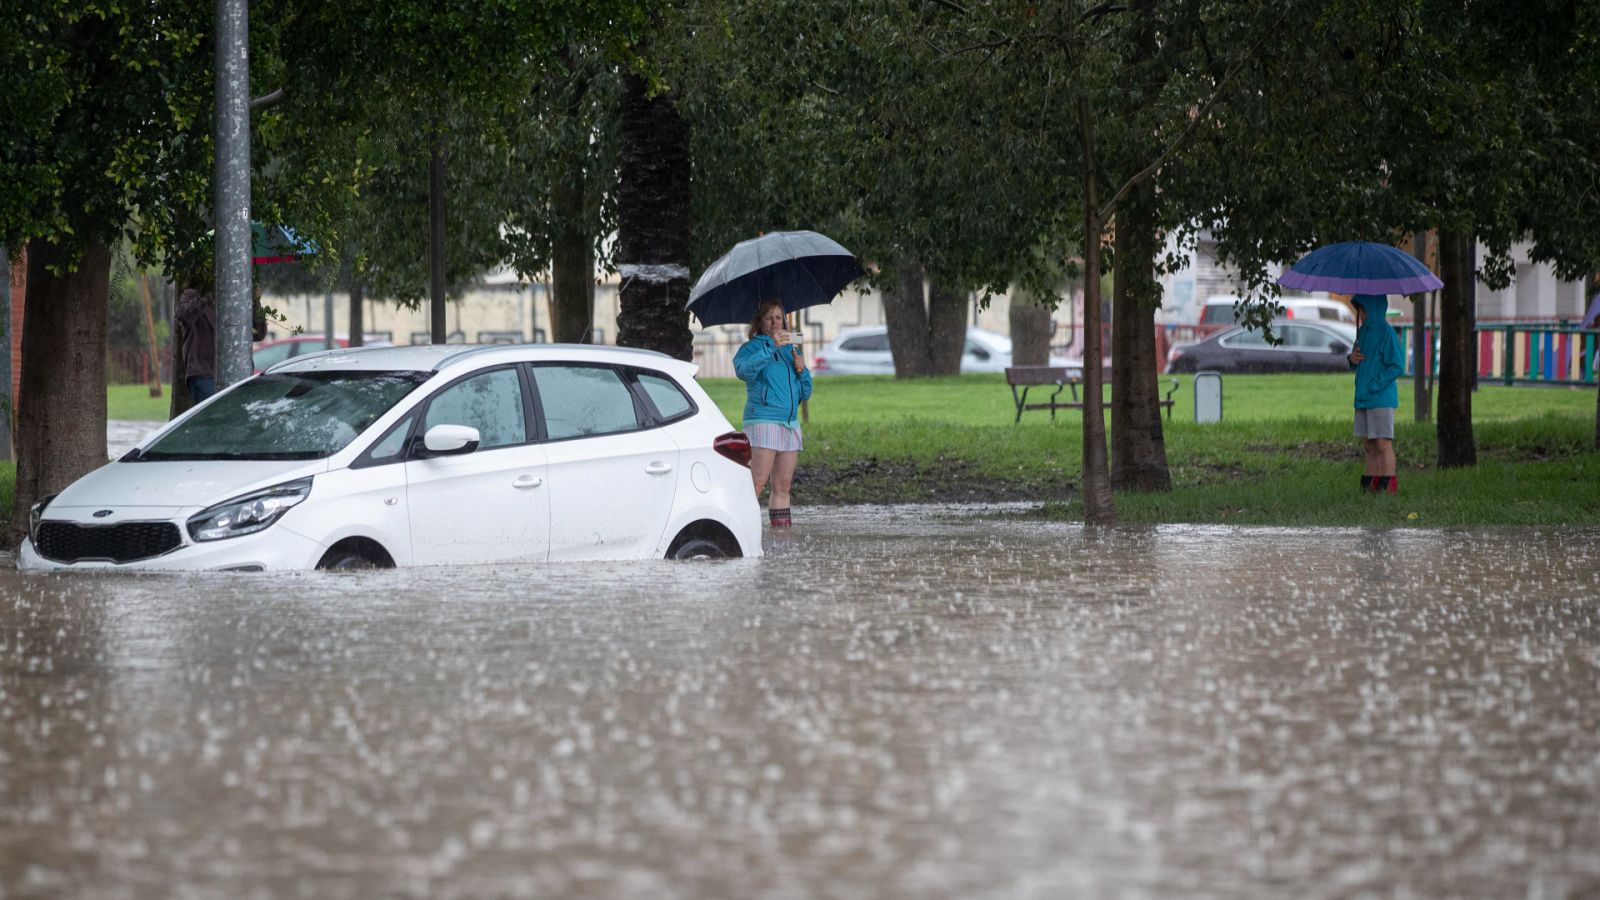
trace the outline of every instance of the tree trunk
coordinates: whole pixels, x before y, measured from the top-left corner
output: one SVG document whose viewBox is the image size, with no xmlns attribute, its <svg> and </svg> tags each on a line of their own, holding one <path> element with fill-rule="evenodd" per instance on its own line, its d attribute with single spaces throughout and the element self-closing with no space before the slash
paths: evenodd
<svg viewBox="0 0 1600 900">
<path fill-rule="evenodd" d="M 349 313 L 348 338 L 350 347 L 359 347 L 364 346 L 364 283 L 357 279 L 352 279 L 348 281 L 349 287 Z"/>
<path fill-rule="evenodd" d="M 965 344 L 966 322 L 966 295 L 934 283 L 927 285 L 927 301 L 924 300 L 925 271 L 920 263 L 910 262 L 903 265 L 896 285 L 883 296 L 886 326 L 897 378 L 910 378 L 958 374 Z"/>
<path fill-rule="evenodd" d="M 1013 292 L 1008 312 L 1008 324 L 1013 347 L 1012 364 L 1016 366 L 1044 366 L 1049 364 L 1052 310 L 1033 295 L 1019 290 Z"/>
<path fill-rule="evenodd" d="M 27 308 L 22 343 L 22 366 L 17 415 L 17 470 L 13 523 L 14 531 L 25 529 L 31 505 L 106 463 L 106 419 L 105 336 L 111 254 L 105 245 L 90 242 L 73 272 L 59 277 L 49 267 L 67 262 L 61 248 L 41 239 L 29 243 Z"/>
<path fill-rule="evenodd" d="M 1111 484 L 1118 490 L 1163 491 L 1172 489 L 1165 449 L 1156 364 L 1154 311 L 1160 306 L 1161 292 L 1152 268 L 1158 245 L 1156 217 L 1153 210 L 1153 186 L 1148 181 L 1130 192 L 1117 215 L 1112 340 L 1112 453 Z"/>
<path fill-rule="evenodd" d="M 928 349 L 928 317 L 924 294 L 924 271 L 920 263 L 906 262 L 898 270 L 898 277 L 894 286 L 883 293 L 883 303 L 888 339 L 897 378 L 927 377 L 932 374 L 931 359 Z"/>
<path fill-rule="evenodd" d="M 1082 492 L 1085 520 L 1090 525 L 1115 525 L 1116 515 L 1108 470 L 1103 407 L 1103 389 L 1101 323 L 1101 244 L 1103 229 L 1098 204 L 1096 188 L 1098 173 L 1093 151 L 1093 134 L 1087 100 L 1081 97 L 1078 102 L 1078 116 L 1081 134 L 1084 207 L 1084 332 L 1085 342 L 1083 382 L 1084 392 L 1082 469 Z"/>
<path fill-rule="evenodd" d="M 631 74 L 625 78 L 621 114 L 620 180 L 618 186 L 618 267 L 622 282 L 617 329 L 617 345 L 655 350 L 685 361 L 693 358 L 693 337 L 688 325 L 689 253 L 691 235 L 689 129 L 668 95 L 648 96 L 645 81 Z"/>
<path fill-rule="evenodd" d="M 949 288 L 935 280 L 929 285 L 928 336 L 929 366 L 933 375 L 956 375 L 960 373 L 960 366 L 966 342 L 967 292 Z"/>
<path fill-rule="evenodd" d="M 171 398 L 169 406 L 169 420 L 174 419 L 186 412 L 195 404 L 187 388 L 186 363 L 184 348 L 187 343 L 186 328 L 174 318 L 170 320 L 172 328 L 172 373 Z"/>
<path fill-rule="evenodd" d="M 431 343 L 446 344 L 448 335 L 446 315 L 445 199 L 445 160 L 441 137 L 436 130 L 432 136 L 429 172 L 429 211 L 430 321 Z"/>
<path fill-rule="evenodd" d="M 1439 251 L 1441 275 L 1444 284 L 1440 294 L 1440 350 L 1436 429 L 1438 466 L 1442 468 L 1476 465 L 1476 452 L 1472 418 L 1472 397 L 1476 368 L 1475 313 L 1475 240 L 1471 233 L 1440 230 Z"/>
</svg>

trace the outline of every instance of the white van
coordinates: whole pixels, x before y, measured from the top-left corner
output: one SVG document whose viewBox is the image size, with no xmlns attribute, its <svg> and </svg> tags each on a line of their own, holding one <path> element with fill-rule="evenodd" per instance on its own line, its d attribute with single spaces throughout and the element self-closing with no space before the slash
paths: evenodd
<svg viewBox="0 0 1600 900">
<path fill-rule="evenodd" d="M 1352 309 L 1345 303 L 1329 298 L 1301 297 L 1282 297 L 1277 300 L 1284 308 L 1279 318 L 1293 319 L 1295 318 L 1352 323 L 1356 320 Z M 1205 326 L 1232 325 L 1236 322 L 1235 305 L 1242 299 L 1233 295 L 1218 295 L 1207 298 L 1198 324 Z"/>
</svg>

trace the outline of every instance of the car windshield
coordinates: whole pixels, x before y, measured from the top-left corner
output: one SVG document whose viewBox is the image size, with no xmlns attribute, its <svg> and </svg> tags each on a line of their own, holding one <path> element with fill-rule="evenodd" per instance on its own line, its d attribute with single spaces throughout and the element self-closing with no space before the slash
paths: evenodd
<svg viewBox="0 0 1600 900">
<path fill-rule="evenodd" d="M 322 371 L 295 373 L 275 373 L 254 377 L 213 401 L 137 456 L 140 461 L 186 460 L 266 460 L 323 458 L 340 450 L 430 376 L 426 371 Z"/>
</svg>

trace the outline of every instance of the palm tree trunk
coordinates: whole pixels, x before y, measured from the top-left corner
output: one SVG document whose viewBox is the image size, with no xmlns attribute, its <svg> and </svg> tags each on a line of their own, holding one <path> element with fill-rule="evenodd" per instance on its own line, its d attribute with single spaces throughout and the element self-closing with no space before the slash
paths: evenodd
<svg viewBox="0 0 1600 900">
<path fill-rule="evenodd" d="M 689 129 L 669 95 L 648 96 L 646 82 L 635 75 L 625 77 L 621 114 L 621 175 L 618 187 L 618 269 L 622 278 L 621 303 L 617 325 L 617 345 L 655 350 L 685 361 L 693 358 L 693 337 L 688 325 L 689 251 L 692 234 Z"/>
</svg>

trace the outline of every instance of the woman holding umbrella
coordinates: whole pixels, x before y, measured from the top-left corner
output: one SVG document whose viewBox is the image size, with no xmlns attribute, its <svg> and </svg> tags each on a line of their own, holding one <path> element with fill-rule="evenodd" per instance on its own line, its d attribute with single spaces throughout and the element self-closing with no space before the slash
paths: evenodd
<svg viewBox="0 0 1600 900">
<path fill-rule="evenodd" d="M 799 406 L 812 394 L 812 379 L 795 337 L 785 329 L 784 307 L 780 300 L 773 298 L 761 301 L 747 331 L 748 341 L 739 348 L 734 359 L 735 373 L 747 385 L 747 399 L 743 413 L 743 429 L 751 443 L 751 471 L 758 499 L 770 480 L 771 488 L 768 504 L 770 525 L 775 529 L 791 526 L 790 493 L 798 455 L 804 443 L 799 420 Z"/>
<path fill-rule="evenodd" d="M 811 396 L 812 382 L 795 335 L 785 330 L 785 314 L 829 301 L 849 283 L 865 274 L 853 254 L 832 240 L 813 231 L 772 232 L 740 243 L 710 265 L 692 290 L 687 307 L 704 326 L 748 322 L 747 341 L 735 354 L 734 369 L 748 387 L 742 425 L 752 447 L 751 467 L 757 499 L 770 480 L 769 517 L 774 529 L 791 525 L 790 490 L 802 441 L 799 417 L 800 404 Z"/>
</svg>

